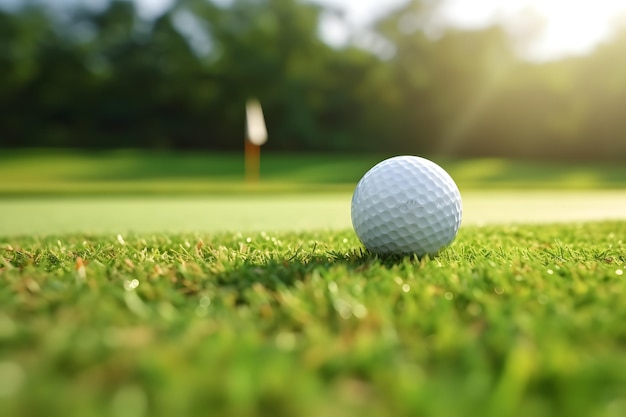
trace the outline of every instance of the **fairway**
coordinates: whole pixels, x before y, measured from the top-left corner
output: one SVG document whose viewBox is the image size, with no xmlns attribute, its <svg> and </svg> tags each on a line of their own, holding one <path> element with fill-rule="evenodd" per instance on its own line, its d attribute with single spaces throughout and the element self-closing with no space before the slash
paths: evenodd
<svg viewBox="0 0 626 417">
<path fill-rule="evenodd" d="M 0 236 L 64 234 L 69 233 L 128 233 L 250 231 L 296 231 L 322 229 L 344 230 L 351 227 L 350 216 L 351 195 L 360 177 L 377 162 L 389 155 L 297 154 L 268 153 L 263 156 L 260 183 L 243 182 L 243 161 L 241 155 L 233 153 L 169 153 L 150 151 L 126 151 L 90 152 L 41 150 L 18 151 L 13 150 L 0 154 Z M 529 162 L 498 159 L 442 160 L 435 158 L 451 175 L 459 186 L 463 199 L 463 225 L 486 224 L 537 223 L 626 219 L 626 166 L 618 164 Z"/>
<path fill-rule="evenodd" d="M 351 227 L 350 212 L 351 193 L 304 194 L 257 195 L 252 197 L 221 195 L 210 197 L 69 197 L 61 198 L 39 197 L 0 199 L 0 236 L 64 234 L 69 233 L 169 233 L 192 232 L 200 233 L 230 231 L 248 232 L 255 231 L 297 231 L 321 229 L 343 230 Z M 463 225 L 571 222 L 626 219 L 626 193 L 621 191 L 545 191 L 491 192 L 467 191 L 462 194 L 464 207 Z"/>
<path fill-rule="evenodd" d="M 136 151 L 80 152 L 47 150 L 33 151 L 5 150 L 0 155 L 0 197 L 39 196 L 158 196 L 167 195 L 186 196 L 272 194 L 350 193 L 363 174 L 376 163 L 392 155 L 311 154 L 307 153 L 294 154 L 274 153 L 264 154 L 261 163 L 261 182 L 257 184 L 244 183 L 243 156 L 235 153 L 198 153 Z M 490 158 L 459 160 L 431 157 L 433 161 L 441 165 L 452 176 L 462 192 L 477 190 L 570 190 L 626 190 L 626 164 L 600 163 L 533 162 Z"/>
</svg>

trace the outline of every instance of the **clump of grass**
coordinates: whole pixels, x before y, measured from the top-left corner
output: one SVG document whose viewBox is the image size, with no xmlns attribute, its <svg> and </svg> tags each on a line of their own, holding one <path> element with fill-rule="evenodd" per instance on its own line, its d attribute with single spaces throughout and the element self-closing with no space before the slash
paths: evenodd
<svg viewBox="0 0 626 417">
<path fill-rule="evenodd" d="M 122 416 L 243 415 L 294 416 L 480 415 L 485 416 L 617 416 L 626 414 L 626 290 L 626 221 L 562 225 L 465 227 L 453 245 L 434 259 L 409 257 L 381 258 L 362 250 L 352 231 L 199 235 L 68 235 L 43 238 L 27 237 L 0 240 L 0 405 L 4 415 Z"/>
</svg>

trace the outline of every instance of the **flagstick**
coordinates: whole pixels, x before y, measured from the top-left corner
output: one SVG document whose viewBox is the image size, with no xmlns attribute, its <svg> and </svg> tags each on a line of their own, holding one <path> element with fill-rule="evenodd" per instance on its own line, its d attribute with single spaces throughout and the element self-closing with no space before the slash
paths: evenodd
<svg viewBox="0 0 626 417">
<path fill-rule="evenodd" d="M 267 140 L 267 131 L 261 106 L 257 99 L 249 99 L 246 104 L 246 127 L 244 155 L 245 153 L 245 175 L 247 183 L 258 183 L 260 179 L 260 146 L 264 144 Z"/>
<path fill-rule="evenodd" d="M 260 146 L 252 143 L 247 138 L 245 141 L 245 147 L 244 151 L 245 155 L 245 163 L 246 181 L 249 183 L 258 183 L 260 176 Z"/>
</svg>

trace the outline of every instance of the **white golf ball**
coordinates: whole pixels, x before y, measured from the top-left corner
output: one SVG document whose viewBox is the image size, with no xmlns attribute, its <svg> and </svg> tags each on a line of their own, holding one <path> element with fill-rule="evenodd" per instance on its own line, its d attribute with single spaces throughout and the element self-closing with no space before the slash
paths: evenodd
<svg viewBox="0 0 626 417">
<path fill-rule="evenodd" d="M 462 214 L 462 205 L 460 193 L 454 181 L 444 169 L 430 160 L 414 156 L 397 156 L 382 161 L 369 170 L 358 183 L 354 192 L 351 205 L 352 224 L 360 240 L 367 249 L 378 254 L 401 254 L 434 255 L 454 240 L 460 226 Z"/>
</svg>

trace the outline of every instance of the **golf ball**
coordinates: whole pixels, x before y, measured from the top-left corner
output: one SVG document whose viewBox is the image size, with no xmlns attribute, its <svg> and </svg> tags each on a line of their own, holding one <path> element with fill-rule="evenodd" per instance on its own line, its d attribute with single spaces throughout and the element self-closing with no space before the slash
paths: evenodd
<svg viewBox="0 0 626 417">
<path fill-rule="evenodd" d="M 434 255 L 454 240 L 460 226 L 462 214 L 462 205 L 460 193 L 454 181 L 444 169 L 430 160 L 414 156 L 396 156 L 380 162 L 367 172 L 358 183 L 354 192 L 351 204 L 351 215 L 353 227 L 360 240 L 367 249 L 378 254 L 401 254 Z"/>
</svg>

